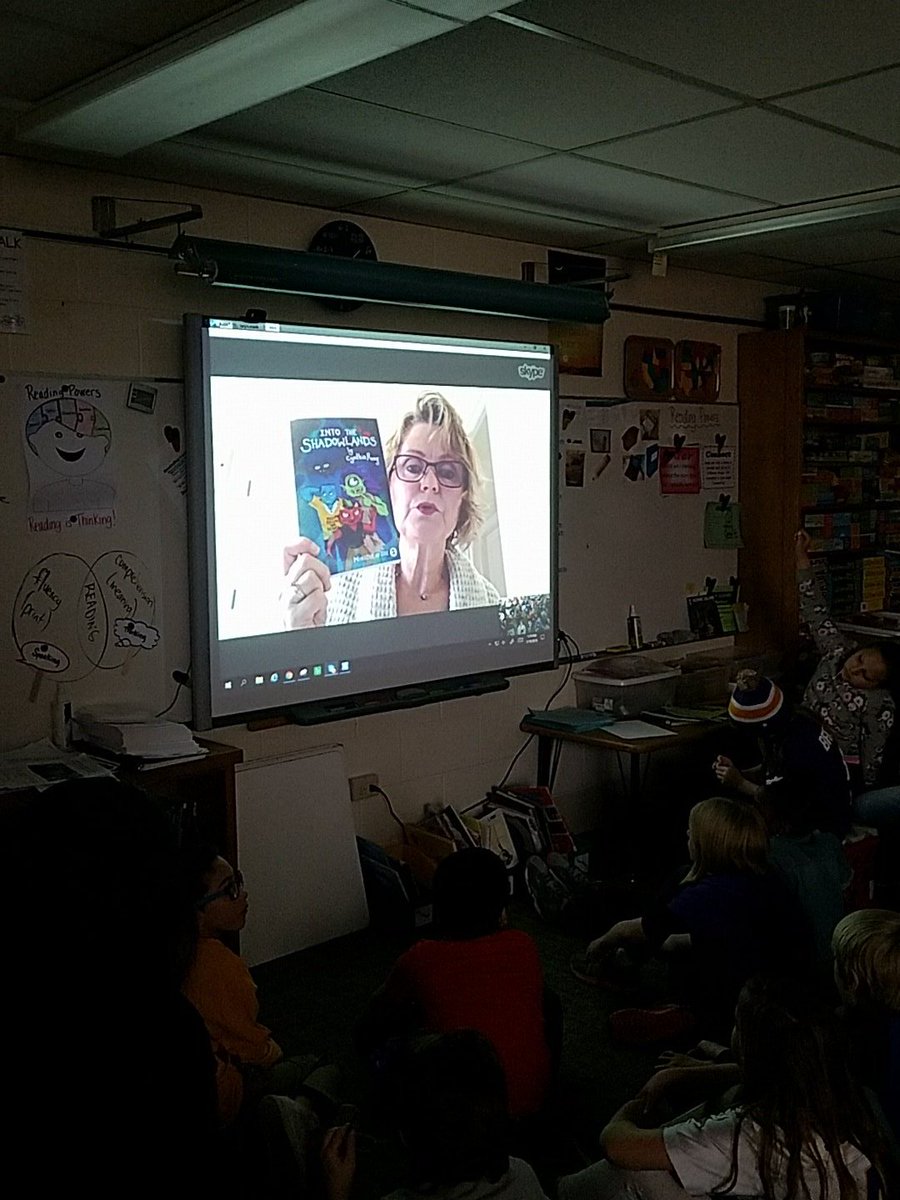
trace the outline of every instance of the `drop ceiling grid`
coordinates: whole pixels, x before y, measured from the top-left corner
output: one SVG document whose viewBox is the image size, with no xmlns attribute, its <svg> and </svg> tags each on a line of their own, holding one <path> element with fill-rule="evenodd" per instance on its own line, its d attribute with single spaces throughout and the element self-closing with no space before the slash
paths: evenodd
<svg viewBox="0 0 900 1200">
<path fill-rule="evenodd" d="M 843 128 L 853 133 L 895 146 L 900 145 L 900 66 L 849 81 L 819 88 L 777 101 L 779 107 Z"/>
<path fill-rule="evenodd" d="M 316 88 L 505 136 L 564 150 L 700 115 L 723 107 L 721 96 L 603 58 L 597 53 L 544 38 L 489 20 L 469 26 L 328 79 Z"/>
<path fill-rule="evenodd" d="M 521 162 L 548 153 L 544 147 L 397 110 L 313 88 L 305 88 L 202 127 L 196 134 L 253 144 L 264 150 L 302 154 L 345 172 L 363 168 L 386 177 L 403 179 L 410 187 L 448 181 Z"/>
<path fill-rule="evenodd" d="M 572 155 L 559 154 L 503 169 L 470 179 L 461 184 L 431 189 L 437 193 L 478 200 L 481 196 L 512 197 L 517 205 L 557 215 L 567 215 L 631 229 L 637 227 L 651 231 L 659 226 L 759 210 L 767 205 L 750 196 L 735 196 L 600 163 Z"/>
<path fill-rule="evenodd" d="M 613 145 L 580 148 L 578 154 L 684 179 L 695 184 L 755 195 L 781 205 L 804 203 L 831 196 L 900 184 L 900 155 L 859 142 L 851 135 L 837 134 L 759 109 L 747 108 L 698 119 L 679 126 L 677 131 L 656 131 L 617 141 Z"/>
<path fill-rule="evenodd" d="M 626 3 L 598 3 L 587 0 L 528 0 L 507 11 L 513 16 L 533 21 L 704 81 L 761 98 L 847 76 L 897 62 L 900 57 L 900 7 L 895 0 L 865 0 L 864 4 L 835 0 L 754 0 L 750 3 L 739 0 L 630 0 Z"/>
</svg>

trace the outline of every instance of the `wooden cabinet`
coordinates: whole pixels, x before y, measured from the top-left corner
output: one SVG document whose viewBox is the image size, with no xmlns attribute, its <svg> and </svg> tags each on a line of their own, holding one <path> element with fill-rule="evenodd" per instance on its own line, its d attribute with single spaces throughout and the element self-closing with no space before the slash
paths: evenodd
<svg viewBox="0 0 900 1200">
<path fill-rule="evenodd" d="M 799 642 L 799 627 L 792 534 L 802 526 L 812 535 L 815 557 L 827 564 L 835 616 L 849 616 L 855 611 L 900 606 L 900 553 L 900 516 L 900 345 L 801 329 L 746 333 L 739 337 L 738 392 L 741 420 L 740 486 L 744 548 L 739 555 L 740 594 L 750 607 L 750 631 L 739 639 L 745 650 L 793 651 Z"/>
<path fill-rule="evenodd" d="M 237 748 L 199 738 L 199 743 L 208 749 L 208 754 L 202 758 L 171 762 L 164 766 L 142 770 L 123 766 L 117 773 L 119 778 L 159 798 L 171 809 L 174 818 L 195 830 L 207 841 L 214 845 L 233 866 L 238 866 L 237 828 L 235 796 L 235 766 L 243 760 L 243 752 Z"/>
</svg>

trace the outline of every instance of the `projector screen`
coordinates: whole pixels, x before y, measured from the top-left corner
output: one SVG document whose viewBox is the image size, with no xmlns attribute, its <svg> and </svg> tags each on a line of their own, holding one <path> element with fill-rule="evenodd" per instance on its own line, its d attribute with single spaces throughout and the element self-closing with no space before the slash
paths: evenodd
<svg viewBox="0 0 900 1200">
<path fill-rule="evenodd" d="M 241 322 L 188 314 L 185 320 L 194 725 L 198 730 L 297 705 L 299 719 L 376 695 L 400 705 L 430 686 L 457 680 L 477 688 L 478 679 L 555 666 L 557 628 L 555 364 L 551 346 Z"/>
</svg>

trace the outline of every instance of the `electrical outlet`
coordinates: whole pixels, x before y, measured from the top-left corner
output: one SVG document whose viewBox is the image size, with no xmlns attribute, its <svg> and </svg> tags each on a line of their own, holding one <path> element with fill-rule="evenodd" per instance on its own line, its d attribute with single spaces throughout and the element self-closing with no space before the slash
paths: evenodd
<svg viewBox="0 0 900 1200">
<path fill-rule="evenodd" d="M 370 788 L 378 785 L 378 776 L 374 773 L 363 774 L 349 778 L 350 797 L 353 802 L 359 801 L 368 797 L 371 793 Z"/>
</svg>

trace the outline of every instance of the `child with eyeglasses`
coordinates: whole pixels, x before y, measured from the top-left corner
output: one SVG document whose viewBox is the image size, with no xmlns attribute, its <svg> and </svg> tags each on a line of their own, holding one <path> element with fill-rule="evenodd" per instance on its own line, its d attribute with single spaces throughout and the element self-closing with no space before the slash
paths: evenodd
<svg viewBox="0 0 900 1200">
<path fill-rule="evenodd" d="M 192 851 L 189 869 L 195 885 L 198 938 L 195 955 L 182 990 L 206 1023 L 216 1061 L 216 1076 L 220 1118 L 223 1125 L 231 1125 L 240 1112 L 266 1093 L 295 1094 L 317 1061 L 314 1056 L 287 1060 L 268 1028 L 259 1022 L 256 987 L 244 961 L 225 944 L 222 937 L 239 932 L 247 921 L 248 899 L 242 875 L 212 849 L 203 846 Z"/>
</svg>

